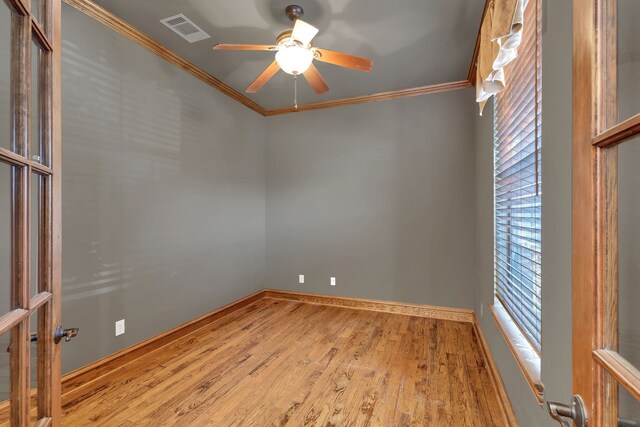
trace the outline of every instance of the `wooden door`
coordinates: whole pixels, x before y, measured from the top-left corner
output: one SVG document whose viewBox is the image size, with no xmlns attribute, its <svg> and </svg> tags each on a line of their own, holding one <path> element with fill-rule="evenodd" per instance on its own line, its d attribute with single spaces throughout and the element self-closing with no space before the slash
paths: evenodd
<svg viewBox="0 0 640 427">
<path fill-rule="evenodd" d="M 589 426 L 640 426 L 640 285 L 640 113 L 640 0 L 574 0 L 573 103 L 573 359 L 573 392 L 583 397 L 589 414 Z"/>
<path fill-rule="evenodd" d="M 54 333 L 60 321 L 60 10 L 60 0 L 0 0 L 0 384 L 0 425 L 23 426 L 35 424 L 39 426 L 58 425 L 60 421 L 60 346 L 55 343 Z"/>
</svg>

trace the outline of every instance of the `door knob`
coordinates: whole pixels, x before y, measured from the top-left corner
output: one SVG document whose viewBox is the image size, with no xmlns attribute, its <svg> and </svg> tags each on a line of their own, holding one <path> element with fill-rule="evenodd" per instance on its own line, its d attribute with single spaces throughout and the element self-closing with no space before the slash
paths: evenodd
<svg viewBox="0 0 640 427">
<path fill-rule="evenodd" d="M 567 420 L 571 419 L 577 427 L 587 427 L 588 423 L 586 408 L 583 399 L 578 395 L 574 395 L 569 405 L 557 402 L 548 401 L 547 405 L 550 416 L 564 427 L 571 427 L 571 423 Z"/>
<path fill-rule="evenodd" d="M 73 328 L 63 329 L 61 325 L 57 325 L 54 336 L 55 343 L 59 343 L 64 337 L 64 342 L 69 342 L 73 337 L 77 336 L 79 332 L 79 328 Z"/>
</svg>

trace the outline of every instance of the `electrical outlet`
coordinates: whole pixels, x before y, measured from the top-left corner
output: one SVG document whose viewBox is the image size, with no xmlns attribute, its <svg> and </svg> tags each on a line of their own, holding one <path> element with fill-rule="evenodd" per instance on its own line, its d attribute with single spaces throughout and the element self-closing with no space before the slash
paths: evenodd
<svg viewBox="0 0 640 427">
<path fill-rule="evenodd" d="M 125 319 L 121 319 L 121 320 L 115 322 L 115 335 L 117 336 L 121 335 L 125 333 Z"/>
<path fill-rule="evenodd" d="M 330 280 L 330 285 L 332 286 L 336 286 L 336 279 L 335 277 L 331 277 Z"/>
<path fill-rule="evenodd" d="M 304 284 L 305 280 L 305 276 L 303 274 L 299 274 L 299 284 Z"/>
<path fill-rule="evenodd" d="M 481 304 L 480 307 L 480 316 L 482 319 L 483 315 L 483 304 Z"/>
</svg>

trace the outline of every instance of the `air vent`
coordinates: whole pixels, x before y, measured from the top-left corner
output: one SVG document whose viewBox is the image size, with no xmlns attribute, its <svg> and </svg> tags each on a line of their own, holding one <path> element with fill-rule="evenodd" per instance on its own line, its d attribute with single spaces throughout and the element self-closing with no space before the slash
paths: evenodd
<svg viewBox="0 0 640 427">
<path fill-rule="evenodd" d="M 160 22 L 167 26 L 173 31 L 191 43 L 205 39 L 210 38 L 210 36 L 190 20 L 183 14 L 179 14 L 177 15 L 163 19 Z"/>
</svg>

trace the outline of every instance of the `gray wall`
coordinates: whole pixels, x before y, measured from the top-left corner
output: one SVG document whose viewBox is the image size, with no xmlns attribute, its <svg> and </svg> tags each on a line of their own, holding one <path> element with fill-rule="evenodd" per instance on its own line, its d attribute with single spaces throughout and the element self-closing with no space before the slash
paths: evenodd
<svg viewBox="0 0 640 427">
<path fill-rule="evenodd" d="M 635 366 L 640 368 L 640 312 L 637 308 L 640 304 L 640 266 L 638 262 L 640 258 L 640 227 L 636 226 L 640 214 L 640 175 L 637 168 L 640 163 L 640 136 L 618 146 L 618 179 L 619 183 L 618 226 L 620 231 L 618 236 L 619 252 L 619 279 L 618 296 L 619 300 L 618 349 L 619 353 Z M 620 393 L 620 405 L 622 417 L 640 420 L 640 404 L 626 391 Z"/>
<path fill-rule="evenodd" d="M 572 2 L 568 0 L 543 1 L 542 77 L 543 81 L 542 108 L 542 219 L 543 223 L 542 236 L 542 381 L 545 387 L 545 399 L 567 402 L 571 395 L 571 167 L 571 113 Z M 488 310 L 493 301 L 493 238 L 492 113 L 476 119 L 476 225 L 477 235 L 476 246 L 479 298 L 476 308 L 480 316 L 481 306 L 483 315 L 480 320 L 515 411 L 523 427 L 556 426 L 547 413 L 546 408 L 539 406 Z M 491 112 L 493 107 L 489 104 L 485 110 Z"/>
<path fill-rule="evenodd" d="M 617 7 L 618 29 L 617 39 L 618 47 L 617 52 L 618 70 L 617 68 L 618 88 L 618 111 L 620 121 L 625 120 L 639 113 L 640 111 L 640 86 L 637 81 L 640 81 L 640 47 L 638 44 L 638 38 L 640 14 L 640 8 L 637 0 L 617 0 Z"/>
<path fill-rule="evenodd" d="M 64 346 L 63 363 L 65 372 L 103 357 L 263 288 L 265 258 L 265 119 L 69 6 L 63 8 L 63 279 L 63 324 L 82 328 L 78 338 Z M 127 334 L 114 337 L 114 321 L 126 318 Z"/>
<path fill-rule="evenodd" d="M 459 307 L 474 307 L 474 135 L 472 90 L 463 90 L 414 98 L 269 118 L 267 125 L 267 284 L 271 288 Z M 337 277 L 337 287 L 329 286 L 330 275 Z M 305 284 L 298 284 L 298 273 L 306 276 Z"/>
<path fill-rule="evenodd" d="M 0 287 L 0 316 L 10 311 L 11 307 L 11 295 L 9 283 L 11 283 L 11 220 L 12 216 L 11 201 L 11 166 L 5 163 L 0 163 L 0 283 L 3 283 Z"/>
<path fill-rule="evenodd" d="M 10 291 L 9 284 L 11 280 L 11 202 L 10 198 L 11 178 L 11 167 L 4 163 L 0 163 L 0 316 L 10 311 Z M 11 17 L 10 10 L 4 2 L 0 2 L 0 148 L 10 148 L 10 98 L 9 94 L 10 84 L 10 45 Z M 9 334 L 0 335 L 0 401 L 7 399 L 9 395 L 9 356 L 4 350 L 9 342 Z"/>
<path fill-rule="evenodd" d="M 640 175 L 637 168 L 640 163 L 640 136 L 620 145 L 618 149 L 619 203 L 618 208 L 619 222 L 618 227 L 620 231 L 618 236 L 619 254 L 619 286 L 618 290 L 619 306 L 619 323 L 618 328 L 619 352 L 636 367 L 640 367 L 640 313 L 638 309 L 640 302 L 640 262 L 640 229 L 637 225 L 640 214 Z M 640 9 L 638 2 L 633 0 L 618 0 L 619 29 L 618 34 L 618 105 L 619 120 L 624 120 L 640 112 L 640 46 L 637 42 L 640 17 Z M 640 420 L 640 403 L 624 389 L 620 389 L 620 417 Z"/>
<path fill-rule="evenodd" d="M 0 162 L 0 316 L 9 312 L 11 308 L 10 296 L 11 270 L 11 189 L 11 166 Z M 10 333 L 6 333 L 0 336 L 0 402 L 9 398 L 10 392 L 10 362 L 9 353 L 5 351 L 10 342 Z"/>
</svg>

